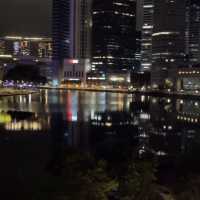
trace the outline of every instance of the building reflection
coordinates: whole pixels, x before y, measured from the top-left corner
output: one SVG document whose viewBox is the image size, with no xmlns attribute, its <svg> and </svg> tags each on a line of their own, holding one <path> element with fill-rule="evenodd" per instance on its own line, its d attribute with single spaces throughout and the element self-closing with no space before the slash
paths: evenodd
<svg viewBox="0 0 200 200">
<path fill-rule="evenodd" d="M 154 155 L 159 156 L 175 157 L 184 155 L 190 152 L 193 147 L 196 140 L 199 140 L 198 135 L 200 128 L 199 124 L 196 117 L 194 117 L 197 108 L 195 103 L 191 101 L 185 100 L 183 104 L 183 100 L 170 99 L 166 98 L 154 98 L 152 97 L 149 102 L 149 119 L 144 123 L 139 123 L 141 129 L 146 129 L 145 133 L 149 135 L 148 140 L 148 145 L 145 144 L 146 149 L 145 149 L 139 154 L 150 152 Z M 186 110 L 188 110 L 191 116 L 189 117 L 183 116 L 186 114 Z M 138 120 L 141 121 L 141 117 L 142 116 L 138 115 Z"/>
<path fill-rule="evenodd" d="M 40 95 L 17 96 L 0 99 L 0 134 L 5 135 L 9 133 L 11 136 L 16 135 L 34 135 L 46 133 L 51 136 L 52 144 L 57 141 L 56 148 L 66 146 L 71 146 L 88 151 L 93 151 L 113 159 L 122 156 L 122 158 L 132 155 L 142 158 L 148 156 L 165 160 L 165 159 L 182 157 L 192 153 L 194 156 L 200 147 L 200 112 L 199 101 L 183 99 L 153 97 L 137 95 L 131 95 L 116 93 L 68 91 L 46 90 L 42 90 Z"/>
<path fill-rule="evenodd" d="M 37 132 L 47 132 L 50 127 L 48 121 L 49 123 L 49 120 L 50 116 L 47 116 L 45 120 L 42 116 L 38 117 L 37 114 L 29 112 L 13 111 L 9 111 L 7 112 L 1 112 L 0 115 L 0 125 L 2 130 L 1 133 L 13 133 L 15 132 L 23 134 L 24 133 L 28 132 L 32 133 Z"/>
<path fill-rule="evenodd" d="M 132 145 L 132 149 L 137 155 L 140 158 L 148 156 L 155 157 L 161 159 L 174 159 L 179 157 L 183 157 L 189 154 L 195 154 L 194 149 L 199 149 L 200 135 L 199 137 L 200 127 L 200 110 L 198 101 L 175 99 L 140 96 L 133 96 L 132 101 L 129 107 L 129 111 L 119 112 L 96 112 L 94 116 L 91 119 L 91 129 L 92 141 L 94 144 L 94 148 L 100 144 L 103 146 L 100 150 L 94 149 L 101 152 L 108 140 L 109 140 L 108 146 L 109 144 L 116 140 L 124 142 L 124 137 L 129 138 L 127 144 Z M 121 149 L 122 153 L 123 149 Z"/>
<path fill-rule="evenodd" d="M 10 131 L 39 131 L 43 130 L 42 128 L 42 124 L 40 122 L 36 121 L 32 121 L 24 120 L 25 121 L 16 122 L 12 122 L 5 125 L 5 130 Z"/>
</svg>

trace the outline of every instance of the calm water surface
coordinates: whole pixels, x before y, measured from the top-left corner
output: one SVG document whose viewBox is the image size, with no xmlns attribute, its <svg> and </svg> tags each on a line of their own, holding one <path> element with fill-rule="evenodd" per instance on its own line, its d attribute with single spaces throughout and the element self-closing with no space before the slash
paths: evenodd
<svg viewBox="0 0 200 200">
<path fill-rule="evenodd" d="M 114 162 L 123 161 L 124 156 L 132 155 L 133 151 L 137 158 L 157 159 L 161 175 L 161 181 L 171 181 L 177 173 L 189 173 L 198 172 L 200 165 L 200 160 L 198 154 L 200 150 L 200 101 L 162 98 L 115 93 L 93 92 L 66 91 L 50 90 L 42 90 L 40 94 L 24 96 L 4 97 L 0 99 L 0 178 L 1 176 L 0 184 L 3 192 L 7 194 L 12 191 L 13 194 L 24 191 L 28 193 L 27 184 L 37 181 L 37 177 L 44 176 L 45 172 L 52 163 L 57 162 L 65 146 L 72 146 L 83 151 L 89 151 L 100 157 Z"/>
</svg>

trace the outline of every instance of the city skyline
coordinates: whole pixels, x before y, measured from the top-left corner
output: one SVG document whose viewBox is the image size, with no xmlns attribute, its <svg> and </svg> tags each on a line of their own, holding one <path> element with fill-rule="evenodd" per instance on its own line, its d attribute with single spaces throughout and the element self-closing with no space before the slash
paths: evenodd
<svg viewBox="0 0 200 200">
<path fill-rule="evenodd" d="M 178 81 L 178 68 L 198 64 L 199 60 L 199 32 L 198 28 L 199 24 L 199 5 L 197 0 L 185 0 L 186 5 L 177 0 L 171 1 L 143 0 L 112 0 L 106 1 L 92 0 L 53 0 L 49 2 L 41 2 L 37 0 L 33 2 L 27 2 L 23 0 L 15 0 L 11 3 L 7 2 L 1 2 L 0 7 L 2 22 L 5 24 L 0 27 L 5 30 L 0 33 L 0 35 L 21 36 L 25 38 L 31 37 L 52 37 L 52 60 L 54 64 L 58 62 L 60 67 L 56 64 L 53 69 L 61 68 L 59 79 L 61 83 L 67 76 L 69 80 L 80 80 L 79 76 L 84 74 L 84 80 L 86 80 L 86 71 L 90 71 L 92 75 L 92 80 L 100 79 L 105 80 L 110 79 L 108 74 L 117 73 L 119 77 L 123 72 L 134 73 L 147 72 L 147 76 L 151 78 L 151 86 L 165 87 L 166 82 L 171 87 L 176 85 Z M 23 50 L 28 44 L 27 40 L 19 45 L 19 41 L 15 41 L 11 47 L 15 49 L 21 45 Z M 11 48 L 5 42 L 1 42 L 1 53 L 5 55 L 5 49 Z M 122 77 L 116 79 L 111 77 L 114 80 L 130 80 Z M 183 78 L 186 84 L 192 83 L 187 78 Z M 8 9 L 12 13 L 12 17 L 5 13 Z M 142 24 L 141 31 L 138 31 L 138 24 Z M 69 66 L 73 66 L 69 72 Z M 84 66 L 84 70 L 79 68 Z"/>
<path fill-rule="evenodd" d="M 0 186 L 3 199 L 23 200 L 27 199 L 74 200 L 121 200 L 125 199 L 166 200 L 200 200 L 200 157 L 196 155 L 200 149 L 200 6 L 200 0 L 0 0 L 0 155 L 1 159 L 0 172 Z"/>
</svg>

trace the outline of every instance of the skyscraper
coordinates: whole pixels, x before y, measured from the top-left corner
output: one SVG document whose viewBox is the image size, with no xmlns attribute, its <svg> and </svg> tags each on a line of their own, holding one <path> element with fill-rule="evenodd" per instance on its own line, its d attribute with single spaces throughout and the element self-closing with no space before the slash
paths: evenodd
<svg viewBox="0 0 200 200">
<path fill-rule="evenodd" d="M 78 0 L 76 4 L 76 10 L 77 15 L 76 20 L 76 29 L 79 30 L 74 32 L 77 34 L 77 40 L 79 44 L 76 48 L 78 52 L 78 55 L 74 57 L 78 57 L 84 59 L 91 59 L 91 39 L 92 21 L 92 14 L 91 12 L 92 0 Z"/>
<path fill-rule="evenodd" d="M 71 44 L 72 43 L 71 34 L 72 19 L 71 14 L 72 5 L 70 0 L 53 0 L 52 22 L 52 29 L 53 49 L 52 59 L 53 61 L 53 67 L 52 71 L 53 71 L 52 77 L 53 83 L 54 85 L 58 85 L 61 81 L 63 68 L 64 59 L 68 58 L 72 55 Z"/>
<path fill-rule="evenodd" d="M 71 12 L 72 4 L 70 0 L 53 0 L 53 13 L 52 11 L 53 17 L 52 31 L 53 45 L 53 58 L 54 60 L 62 62 L 62 60 L 71 56 L 70 47 L 70 45 L 72 41 L 70 37 L 71 35 L 70 30 L 71 32 L 72 21 Z"/>
<path fill-rule="evenodd" d="M 74 59 L 90 59 L 90 41 L 91 17 L 90 13 L 91 5 L 91 0 L 53 0 L 53 31 L 52 29 L 53 35 L 53 57 L 55 73 L 53 74 L 60 80 L 62 80 L 64 75 L 63 66 L 66 59 L 72 60 L 67 63 L 73 63 L 73 58 Z"/>
<path fill-rule="evenodd" d="M 134 58 L 136 47 L 136 40 L 135 36 L 136 28 L 136 2 L 132 0 L 93 0 L 92 13 L 93 22 L 92 35 L 92 69 L 94 70 L 106 72 L 131 69 L 134 65 Z"/>
<path fill-rule="evenodd" d="M 189 62 L 191 65 L 195 64 L 200 63 L 200 1 L 198 0 L 187 0 L 186 9 L 186 54 L 187 54 L 189 58 Z"/>
<path fill-rule="evenodd" d="M 176 87 L 175 84 L 177 66 L 178 67 L 183 64 L 185 56 L 185 6 L 184 0 L 154 0 L 154 27 L 152 37 L 153 38 L 152 43 L 152 57 L 153 63 L 151 73 L 152 71 L 152 86 L 155 87 L 168 88 L 172 88 Z"/>
<path fill-rule="evenodd" d="M 142 57 L 141 64 L 141 71 L 148 71 L 151 69 L 152 63 L 152 38 L 153 26 L 154 22 L 153 21 L 153 17 L 154 7 L 153 0 L 144 0 L 143 3 L 143 20 L 142 33 L 141 52 L 141 59 Z"/>
</svg>

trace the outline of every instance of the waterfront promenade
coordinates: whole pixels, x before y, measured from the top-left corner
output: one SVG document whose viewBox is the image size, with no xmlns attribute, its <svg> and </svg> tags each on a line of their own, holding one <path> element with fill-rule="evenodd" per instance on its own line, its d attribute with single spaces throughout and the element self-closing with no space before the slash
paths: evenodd
<svg viewBox="0 0 200 200">
<path fill-rule="evenodd" d="M 21 95 L 25 95 L 32 94 L 37 92 L 37 90 L 31 89 L 23 89 L 7 88 L 2 88 L 4 87 L 0 88 L 0 97 L 7 96 Z"/>
<path fill-rule="evenodd" d="M 87 91 L 96 92 L 105 92 L 124 93 L 132 94 L 145 95 L 162 97 L 168 97 L 183 98 L 187 98 L 200 99 L 200 92 L 189 92 L 183 91 L 185 92 L 180 92 L 156 90 L 146 90 L 136 89 L 118 88 L 107 87 L 99 86 L 86 87 L 82 86 L 66 86 L 54 87 L 47 85 L 45 86 L 38 86 L 37 89 L 30 89 L 32 88 L 26 89 L 4 88 L 0 88 L 0 97 L 3 96 L 25 95 L 31 94 L 39 92 L 39 90 L 38 89 L 48 89 L 67 90 Z"/>
</svg>

